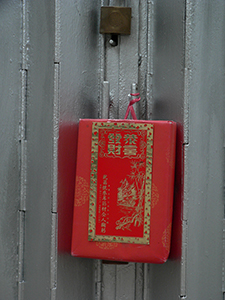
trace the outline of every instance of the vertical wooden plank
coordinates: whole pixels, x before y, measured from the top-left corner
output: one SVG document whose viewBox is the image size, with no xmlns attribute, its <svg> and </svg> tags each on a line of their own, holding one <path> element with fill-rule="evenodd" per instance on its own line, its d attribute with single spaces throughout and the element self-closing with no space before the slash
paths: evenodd
<svg viewBox="0 0 225 300">
<path fill-rule="evenodd" d="M 150 285 L 149 276 L 150 268 L 150 264 L 145 263 L 143 266 L 143 274 L 144 272 L 143 281 L 143 300 L 149 300 L 153 298 L 150 298 Z"/>
<path fill-rule="evenodd" d="M 152 119 L 153 101 L 153 78 L 154 74 L 153 61 L 154 49 L 155 45 L 154 40 L 155 35 L 154 32 L 154 2 L 149 0 L 147 4 L 145 16 L 147 13 L 147 36 L 146 38 L 147 42 L 146 53 L 147 53 L 146 57 L 147 59 L 145 63 L 146 65 L 146 92 L 145 90 L 146 95 L 146 99 L 145 114 L 147 119 Z M 140 27 L 140 33 L 142 28 L 143 27 Z M 145 9 L 144 6 L 143 9 Z"/>
<path fill-rule="evenodd" d="M 116 298 L 116 265 L 114 264 L 102 264 L 102 299 L 105 300 L 115 300 Z"/>
<path fill-rule="evenodd" d="M 150 58 L 150 56 L 148 60 L 148 51 L 147 44 L 148 38 L 147 40 L 148 32 L 148 8 L 147 1 L 145 0 L 140 0 L 139 3 L 139 21 L 138 36 L 139 34 L 138 43 L 138 84 L 141 100 L 138 105 L 139 113 L 139 115 L 138 113 L 140 119 L 146 119 L 146 108 L 147 104 L 146 101 L 147 101 L 146 97 L 147 91 L 146 92 L 147 86 L 146 87 L 147 81 L 147 65 Z"/>
<path fill-rule="evenodd" d="M 182 1 L 172 0 L 170 1 L 159 0 L 155 1 L 149 1 L 149 14 L 152 10 L 153 16 L 153 22 L 149 24 L 154 28 L 154 45 L 153 49 L 151 43 L 153 37 L 150 30 L 148 37 L 148 52 L 152 53 L 153 59 L 151 66 L 151 60 L 148 65 L 148 96 L 149 100 L 147 113 L 149 117 L 155 120 L 173 120 L 178 122 L 177 141 L 177 174 L 180 174 L 176 178 L 175 201 L 174 206 L 175 210 L 173 224 L 173 229 L 172 254 L 176 259 L 167 262 L 161 265 L 151 265 L 149 274 L 150 294 L 150 299 L 176 299 L 180 298 L 181 268 L 180 258 L 181 246 L 178 242 L 182 239 L 181 234 L 181 219 L 182 214 L 181 210 L 183 198 L 182 174 L 183 162 L 182 152 L 183 136 L 184 87 L 184 59 L 185 55 L 184 51 L 185 43 L 184 37 L 185 23 L 185 6 L 187 1 Z M 150 87 L 151 83 L 153 87 L 152 93 Z M 197 299 L 200 297 L 193 297 Z"/>
<path fill-rule="evenodd" d="M 135 266 L 136 270 L 135 279 L 135 300 L 143 300 L 144 292 L 144 264 L 142 263 L 136 263 Z"/>
<path fill-rule="evenodd" d="M 116 46 L 111 46 L 109 42 L 111 38 L 110 34 L 106 35 L 105 36 L 105 76 L 104 80 L 108 81 L 110 85 L 110 105 L 109 118 L 118 118 L 119 103 L 118 98 L 119 100 L 119 92 L 118 81 L 119 72 L 120 50 L 120 44 L 121 38 L 122 37 L 118 36 L 118 45 Z M 110 6 L 121 6 L 122 3 L 123 5 L 123 1 L 119 0 L 110 0 L 109 3 Z"/>
<path fill-rule="evenodd" d="M 224 95 L 225 91 L 225 72 L 224 57 L 225 41 L 224 37 L 225 23 L 225 1 L 197 1 L 189 1 L 186 12 L 188 16 L 188 22 L 186 26 L 188 35 L 186 65 L 189 70 L 189 82 L 187 86 L 186 95 L 188 99 L 188 111 L 189 122 L 187 129 L 189 134 L 186 138 L 188 143 L 185 147 L 186 172 L 185 179 L 186 183 L 184 193 L 185 197 L 184 216 L 187 226 L 187 230 L 183 229 L 183 239 L 185 243 L 185 232 L 187 237 L 187 251 L 182 253 L 186 258 L 186 274 L 182 276 L 186 284 L 185 295 L 190 299 L 198 298 L 209 299 L 222 299 L 221 280 L 222 274 L 221 270 L 222 260 L 222 239 L 224 211 L 224 192 L 223 188 L 224 178 L 224 145 L 225 123 L 224 115 L 225 107 Z"/>
<path fill-rule="evenodd" d="M 120 42 L 119 57 L 119 75 L 118 79 L 119 89 L 119 118 L 124 118 L 125 113 L 129 102 L 128 95 L 131 91 L 131 84 L 134 83 L 138 84 L 138 61 L 139 55 L 138 57 L 139 41 L 139 1 L 132 0 L 131 3 L 132 10 L 131 31 L 131 35 L 127 35 L 121 36 Z"/>
<path fill-rule="evenodd" d="M 118 116 L 118 102 L 119 94 L 118 87 L 119 61 L 119 46 L 114 47 L 109 44 L 110 36 L 111 35 L 106 35 L 105 42 L 105 52 L 106 50 L 105 57 L 105 80 L 109 81 L 110 87 L 110 106 L 109 117 L 112 118 L 117 118 Z M 120 39 L 119 37 L 119 41 L 120 43 Z"/>
<path fill-rule="evenodd" d="M 100 90 L 102 86 L 103 76 L 104 71 L 101 63 L 102 57 L 104 60 L 103 47 L 99 52 L 99 44 L 102 44 L 103 38 L 99 34 L 99 19 L 101 0 L 89 1 L 59 0 L 60 4 L 57 14 L 60 24 L 58 43 L 60 47 L 59 55 L 60 71 L 59 98 L 59 130 L 58 167 L 58 239 L 59 243 L 57 260 L 58 264 L 57 285 L 57 299 L 79 299 L 77 300 L 86 299 L 90 300 L 95 298 L 95 261 L 91 259 L 73 257 L 69 254 L 71 245 L 71 232 L 72 226 L 75 176 L 77 132 L 79 118 L 98 118 L 99 101 L 101 98 Z"/>
<path fill-rule="evenodd" d="M 54 0 L 46 2 L 40 0 L 36 1 L 29 1 L 29 46 L 30 44 L 29 52 L 27 90 L 28 91 L 27 102 L 27 179 L 26 205 L 25 228 L 24 263 L 24 278 L 25 282 L 24 295 L 24 299 L 50 299 L 51 275 L 50 269 L 51 261 L 51 243 L 52 221 L 51 211 L 52 189 L 53 128 L 53 108 L 54 86 L 54 67 L 55 37 L 55 13 L 54 15 L 55 4 Z"/>
<path fill-rule="evenodd" d="M 23 36 L 22 35 L 23 18 L 22 11 L 22 1 L 0 1 L 0 19 L 1 39 L 0 56 L 1 54 L 0 83 L 1 96 L 0 103 L 0 124 L 1 128 L 0 139 L 0 148 L 1 152 L 0 159 L 0 253 L 0 299 L 19 299 L 18 292 L 23 289 L 22 277 L 23 279 L 23 254 L 24 228 L 24 212 L 19 210 L 25 208 L 21 200 L 20 202 L 22 182 L 20 178 L 20 174 L 22 170 L 21 162 L 23 154 L 22 155 L 21 136 L 19 130 L 19 123 L 21 126 L 21 116 L 23 92 L 24 92 L 23 78 L 22 65 L 23 58 L 21 53 Z"/>
<path fill-rule="evenodd" d="M 100 259 L 96 259 L 95 262 L 95 300 L 102 300 L 102 261 Z"/>
<path fill-rule="evenodd" d="M 115 299 L 126 300 L 135 300 L 135 263 L 128 263 L 130 264 L 122 265 L 117 265 L 116 269 L 116 295 Z"/>
</svg>

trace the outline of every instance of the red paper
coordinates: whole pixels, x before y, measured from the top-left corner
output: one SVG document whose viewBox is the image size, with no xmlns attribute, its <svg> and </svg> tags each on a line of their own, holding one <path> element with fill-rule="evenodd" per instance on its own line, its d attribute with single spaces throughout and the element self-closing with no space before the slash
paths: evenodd
<svg viewBox="0 0 225 300">
<path fill-rule="evenodd" d="M 80 120 L 79 129 L 74 214 L 72 248 L 72 255 L 76 256 L 96 258 L 107 260 L 159 263 L 165 262 L 169 254 L 171 230 L 174 175 L 175 147 L 176 123 L 168 121 L 145 121 L 123 120 L 90 120 Z"/>
</svg>

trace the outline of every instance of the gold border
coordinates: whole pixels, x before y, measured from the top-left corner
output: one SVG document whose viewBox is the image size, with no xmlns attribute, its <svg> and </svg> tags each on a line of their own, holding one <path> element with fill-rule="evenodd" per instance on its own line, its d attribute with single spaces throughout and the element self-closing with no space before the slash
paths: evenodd
<svg viewBox="0 0 225 300">
<path fill-rule="evenodd" d="M 153 143 L 153 124 L 141 123 L 109 122 L 93 122 L 92 127 L 92 134 L 91 157 L 90 189 L 89 214 L 88 237 L 88 241 L 109 242 L 125 243 L 142 244 L 150 244 L 150 222 L 151 204 L 152 170 Z M 145 199 L 144 223 L 143 234 L 143 238 L 118 236 L 100 235 L 95 235 L 96 216 L 97 194 L 97 176 L 98 154 L 98 146 L 99 129 L 118 129 L 141 130 L 147 130 L 146 172 Z"/>
</svg>

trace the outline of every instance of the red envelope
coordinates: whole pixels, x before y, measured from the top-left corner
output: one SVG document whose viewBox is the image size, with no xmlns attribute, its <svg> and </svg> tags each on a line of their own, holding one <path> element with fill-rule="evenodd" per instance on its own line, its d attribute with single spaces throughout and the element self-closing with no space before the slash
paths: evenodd
<svg viewBox="0 0 225 300">
<path fill-rule="evenodd" d="M 176 133 L 176 123 L 171 121 L 110 120 L 81 119 L 79 125 L 78 146 L 74 209 L 72 244 L 71 252 L 73 256 L 93 258 L 108 260 L 151 263 L 162 263 L 167 260 L 170 249 L 174 180 Z"/>
</svg>

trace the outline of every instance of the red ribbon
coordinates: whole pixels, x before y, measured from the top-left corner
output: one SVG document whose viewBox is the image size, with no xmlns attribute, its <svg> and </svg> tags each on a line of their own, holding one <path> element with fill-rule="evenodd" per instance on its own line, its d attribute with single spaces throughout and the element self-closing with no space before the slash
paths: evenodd
<svg viewBox="0 0 225 300">
<path fill-rule="evenodd" d="M 125 118 L 126 120 L 129 114 L 129 112 L 130 112 L 133 119 L 136 120 L 137 120 L 137 119 L 133 106 L 133 104 L 139 101 L 140 101 L 141 98 L 140 97 L 138 98 L 132 99 L 129 103 L 127 110 L 125 114 L 124 120 Z M 131 93 L 130 96 L 136 96 L 134 97 L 141 95 L 138 93 Z"/>
</svg>

